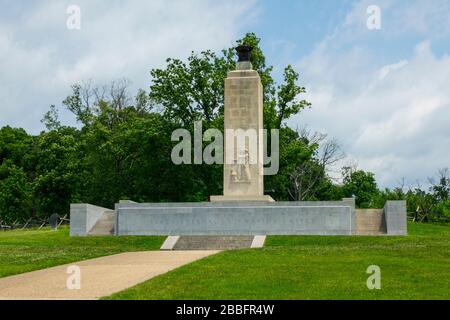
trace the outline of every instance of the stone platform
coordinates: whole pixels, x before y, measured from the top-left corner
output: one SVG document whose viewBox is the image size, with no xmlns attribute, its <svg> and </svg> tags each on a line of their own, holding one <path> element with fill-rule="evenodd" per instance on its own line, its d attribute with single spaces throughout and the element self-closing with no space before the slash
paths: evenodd
<svg viewBox="0 0 450 320">
<path fill-rule="evenodd" d="M 211 202 L 276 202 L 273 198 L 268 195 L 254 196 L 225 196 L 221 195 L 223 196 L 211 196 L 210 199 Z"/>
<path fill-rule="evenodd" d="M 136 203 L 121 203 L 116 206 L 116 235 L 230 235 L 352 235 L 354 207 L 345 201 L 338 202 L 313 202 L 309 203 L 303 202 L 213 202 L 203 203 L 167 203 L 163 204 L 147 203 L 140 204 Z"/>
<path fill-rule="evenodd" d="M 274 235 L 359 235 L 357 223 L 362 224 L 368 219 L 374 219 L 369 215 L 359 215 L 357 220 L 353 199 L 343 199 L 342 201 L 286 202 L 215 202 L 193 203 L 136 203 L 129 201 L 124 201 L 116 204 L 113 229 L 117 236 L 141 235 L 186 236 L 249 236 Z M 105 215 L 111 216 L 111 210 L 84 204 L 71 205 L 71 236 L 83 236 L 96 234 L 90 231 L 98 226 L 97 222 Z M 406 235 L 406 203 L 402 201 L 388 201 L 384 209 L 380 209 L 380 219 L 384 224 L 381 229 L 388 235 Z"/>
</svg>

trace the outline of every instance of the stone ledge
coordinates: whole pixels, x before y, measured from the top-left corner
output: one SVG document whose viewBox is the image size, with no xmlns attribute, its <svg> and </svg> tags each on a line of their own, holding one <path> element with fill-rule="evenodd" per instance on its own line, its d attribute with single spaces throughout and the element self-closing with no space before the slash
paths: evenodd
<svg viewBox="0 0 450 320">
<path fill-rule="evenodd" d="M 112 210 L 101 207 L 96 206 L 89 204 L 70 204 L 70 236 L 87 236 L 90 231 L 105 212 L 108 212 Z"/>
<path fill-rule="evenodd" d="M 239 206 L 231 202 L 224 206 L 205 206 L 201 207 L 187 206 L 182 207 L 154 206 L 143 206 L 119 208 L 117 214 L 118 220 L 117 235 L 174 235 L 178 236 L 195 235 L 221 235 L 225 236 L 252 235 L 352 235 L 352 208 L 348 206 L 286 206 L 267 205 L 261 203 L 250 206 Z"/>
<path fill-rule="evenodd" d="M 210 199 L 211 202 L 243 202 L 247 201 L 254 202 L 275 202 L 275 201 L 271 196 L 267 195 L 263 195 L 261 196 L 211 196 Z"/>
</svg>

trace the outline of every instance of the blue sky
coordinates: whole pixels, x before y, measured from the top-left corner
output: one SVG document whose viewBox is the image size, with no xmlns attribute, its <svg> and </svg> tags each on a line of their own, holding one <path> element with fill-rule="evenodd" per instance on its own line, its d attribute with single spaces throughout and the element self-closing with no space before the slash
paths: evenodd
<svg viewBox="0 0 450 320">
<path fill-rule="evenodd" d="M 448 29 L 450 21 L 448 17 L 450 8 L 450 1 L 414 1 L 406 0 L 384 1 L 371 1 L 341 0 L 337 1 L 323 0 L 310 1 L 284 0 L 281 6 L 279 0 L 260 1 L 258 8 L 260 13 L 259 18 L 249 29 L 262 37 L 264 41 L 263 45 L 269 61 L 276 65 L 284 65 L 296 60 L 300 57 L 309 53 L 315 45 L 341 27 L 347 16 L 353 11 L 360 12 L 360 27 L 365 29 L 366 7 L 365 3 L 378 5 L 381 9 L 382 17 L 382 27 L 381 31 L 367 32 L 363 36 L 346 39 L 346 42 L 335 49 L 344 51 L 353 45 L 363 46 L 369 48 L 372 54 L 377 56 L 376 62 L 381 64 L 411 56 L 416 45 L 421 41 L 432 40 L 431 45 L 434 53 L 438 55 L 446 54 L 450 50 Z M 406 14 L 402 17 L 402 12 L 411 7 L 420 10 L 424 7 L 429 9 L 428 15 L 420 16 L 414 16 L 414 11 L 408 14 L 416 18 L 419 25 L 429 22 L 422 30 L 405 26 L 403 30 L 398 30 L 399 18 L 407 19 Z M 408 22 L 414 25 L 414 18 Z M 440 14 L 435 14 L 441 10 Z M 446 33 L 441 29 L 446 29 Z"/>
<path fill-rule="evenodd" d="M 332 33 L 334 29 L 351 9 L 353 1 L 346 0 L 338 1 L 321 0 L 315 1 L 299 1 L 291 0 L 283 1 L 281 6 L 280 1 L 272 0 L 262 1 L 258 4 L 259 18 L 253 26 L 248 29 L 255 32 L 263 38 L 263 45 L 267 54 L 268 61 L 281 66 L 289 63 L 308 53 L 315 44 L 323 39 L 327 35 Z"/>
<path fill-rule="evenodd" d="M 280 80 L 284 66 L 291 63 L 301 75 L 301 83 L 308 91 L 304 97 L 313 103 L 313 107 L 290 120 L 289 124 L 294 127 L 304 127 L 326 133 L 340 141 L 347 156 L 342 165 L 353 163 L 363 169 L 373 171 L 382 186 L 395 186 L 403 177 L 411 187 L 418 182 L 423 184 L 440 168 L 450 166 L 450 61 L 450 0 L 312 0 L 308 1 L 242 0 L 217 1 L 211 0 L 173 0 L 132 1 L 114 0 L 10 1 L 0 0 L 0 124 L 22 127 L 34 134 L 43 129 L 39 119 L 52 103 L 58 106 L 70 92 L 70 84 L 90 80 L 99 85 L 124 77 L 132 82 L 131 93 L 150 84 L 149 69 L 163 66 L 167 57 L 185 57 L 192 51 L 227 48 L 247 31 L 255 32 L 261 37 L 268 64 L 275 66 L 275 77 Z M 81 30 L 67 30 L 67 7 L 74 4 L 81 8 Z M 377 5 L 381 11 L 381 30 L 369 30 L 366 25 L 368 17 L 366 10 L 371 5 Z M 70 114 L 62 110 L 62 119 L 71 125 L 75 122 Z"/>
</svg>

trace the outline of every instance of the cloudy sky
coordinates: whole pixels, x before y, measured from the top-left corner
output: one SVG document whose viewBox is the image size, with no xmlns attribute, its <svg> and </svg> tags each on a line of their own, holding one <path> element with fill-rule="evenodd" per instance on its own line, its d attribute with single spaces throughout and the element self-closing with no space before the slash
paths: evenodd
<svg viewBox="0 0 450 320">
<path fill-rule="evenodd" d="M 307 126 L 335 137 L 342 143 L 348 161 L 356 162 L 360 168 L 374 172 L 381 186 L 394 186 L 404 177 L 410 186 L 418 180 L 424 182 L 440 168 L 450 166 L 450 0 L 339 0 L 278 1 L 236 0 L 219 1 L 195 0 L 160 0 L 142 1 L 96 0 L 12 1 L 0 0 L 0 126 L 9 125 L 24 128 L 35 135 L 43 129 L 39 119 L 52 103 L 58 106 L 70 92 L 70 84 L 90 80 L 100 84 L 123 77 L 132 81 L 132 90 L 148 87 L 150 82 L 149 69 L 163 66 L 167 57 L 186 57 L 192 51 L 226 48 L 248 31 L 256 32 L 261 38 L 269 63 L 275 67 L 275 76 L 279 77 L 285 64 L 291 64 L 301 73 L 301 82 L 308 90 L 306 97 L 314 106 L 289 121 L 291 126 Z M 67 7 L 77 5 L 81 10 L 81 30 L 67 29 Z M 369 5 L 377 5 L 381 11 L 381 30 L 370 30 L 367 26 Z M 66 111 L 61 116 L 69 125 L 74 121 Z"/>
</svg>

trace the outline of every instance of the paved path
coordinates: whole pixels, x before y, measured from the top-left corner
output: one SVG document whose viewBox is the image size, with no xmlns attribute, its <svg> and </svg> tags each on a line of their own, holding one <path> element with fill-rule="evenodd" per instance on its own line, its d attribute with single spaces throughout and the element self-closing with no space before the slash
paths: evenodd
<svg viewBox="0 0 450 320">
<path fill-rule="evenodd" d="M 218 252 L 219 251 L 151 251 L 149 252 L 137 252 L 125 253 L 78 262 L 13 276 L 0 279 L 0 300 L 13 299 L 97 299 L 125 289 L 186 264 Z M 81 288 L 69 290 L 66 283 L 71 274 L 67 273 L 69 266 L 78 266 L 81 273 Z"/>
</svg>

